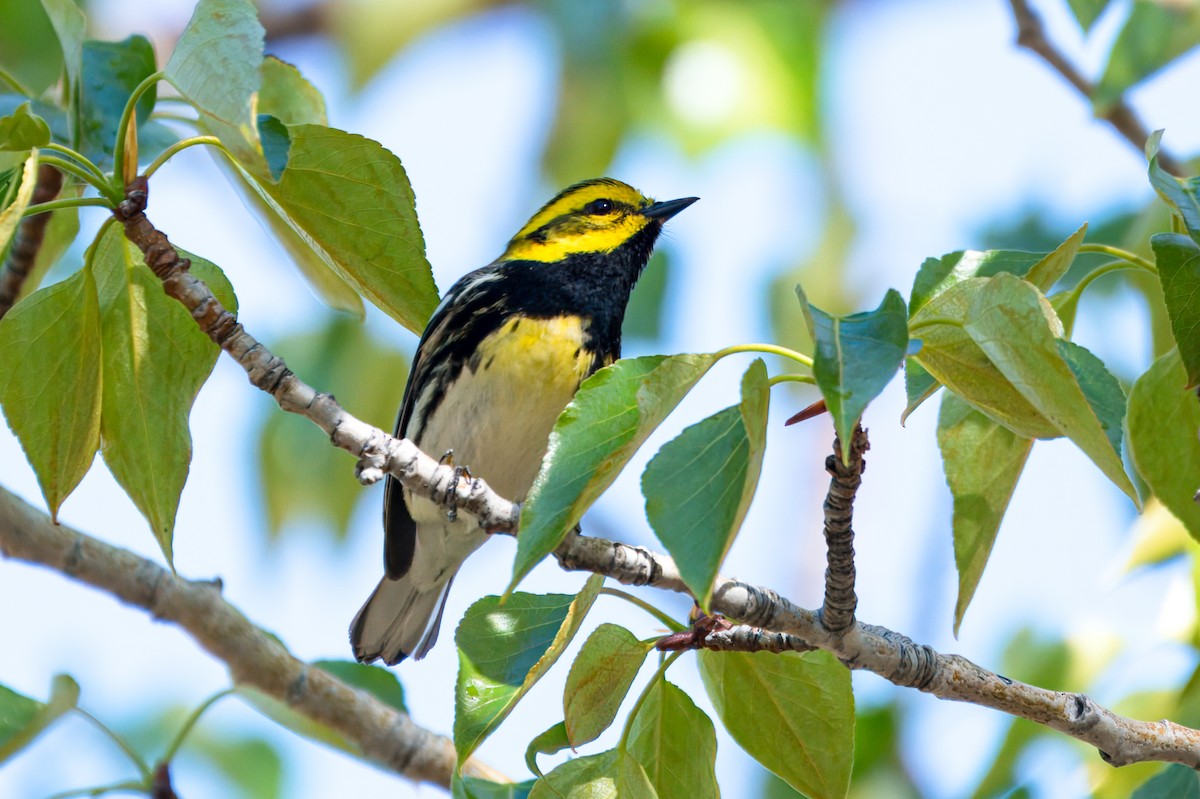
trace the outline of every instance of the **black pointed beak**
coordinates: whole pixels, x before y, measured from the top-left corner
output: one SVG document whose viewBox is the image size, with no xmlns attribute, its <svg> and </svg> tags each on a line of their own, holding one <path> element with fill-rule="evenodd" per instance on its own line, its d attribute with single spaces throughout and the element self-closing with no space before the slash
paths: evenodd
<svg viewBox="0 0 1200 799">
<path fill-rule="evenodd" d="M 642 209 L 642 214 L 647 217 L 665 222 L 698 200 L 698 197 L 689 197 L 667 201 L 654 203 Z"/>
</svg>

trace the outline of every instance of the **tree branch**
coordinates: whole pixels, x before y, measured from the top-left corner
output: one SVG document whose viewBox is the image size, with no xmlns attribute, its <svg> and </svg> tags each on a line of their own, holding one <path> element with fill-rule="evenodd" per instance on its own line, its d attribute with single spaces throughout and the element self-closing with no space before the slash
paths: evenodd
<svg viewBox="0 0 1200 799">
<path fill-rule="evenodd" d="M 973 703 L 1042 724 L 1096 747 L 1106 761 L 1116 766 L 1146 761 L 1179 763 L 1200 769 L 1200 732 L 1169 722 L 1141 722 L 1116 715 L 1081 694 L 1056 692 L 1020 683 L 993 673 L 957 655 L 944 655 L 895 631 L 857 621 L 836 634 L 822 622 L 822 613 L 800 608 L 770 589 L 718 576 L 713 589 L 711 609 L 752 628 L 791 635 L 800 642 L 739 630 L 714 641 L 714 646 L 764 647 L 795 644 L 828 650 L 850 668 L 868 670 L 902 687 L 913 687 L 943 699 Z M 441 466 L 406 440 L 398 440 L 344 412 L 330 394 L 320 394 L 299 380 L 282 362 L 242 330 L 201 281 L 187 274 L 187 264 L 145 217 L 145 180 L 132 186 L 116 215 L 126 226 L 126 236 L 144 252 L 148 264 L 163 281 L 166 292 L 184 304 L 203 329 L 244 367 L 253 384 L 272 394 L 283 409 L 306 416 L 326 430 L 334 444 L 360 457 L 357 469 L 360 480 L 370 482 L 389 472 L 417 494 L 473 514 L 487 530 L 511 533 L 516 529 L 518 506 L 497 495 L 480 480 L 472 480 L 447 497 L 455 473 L 451 466 Z M 645 585 L 690 594 L 672 558 L 643 548 L 570 533 L 555 554 L 564 569 L 600 573 L 629 585 Z M 842 486 L 836 473 L 832 484 Z"/>
<path fill-rule="evenodd" d="M 416 725 L 409 717 L 360 690 L 351 688 L 324 671 L 300 661 L 222 598 L 220 582 L 184 580 L 150 561 L 51 520 L 46 514 L 0 487 L 0 555 L 45 566 L 109 594 L 127 604 L 148 611 L 155 619 L 171 622 L 186 630 L 202 648 L 226 664 L 235 685 L 252 687 L 290 706 L 293 710 L 340 733 L 361 750 L 363 758 L 418 782 L 425 781 L 448 787 L 457 757 L 451 740 Z M 501 781 L 507 779 L 481 762 L 470 759 L 464 766 L 464 773 Z"/>
<path fill-rule="evenodd" d="M 835 436 L 833 454 L 826 458 L 826 469 L 832 477 L 824 506 L 824 532 L 827 548 L 827 569 L 825 575 L 825 590 L 820 619 L 827 630 L 836 635 L 845 632 L 854 622 L 857 600 L 855 592 L 854 532 L 852 528 L 853 504 L 865 466 L 863 455 L 870 448 L 867 436 L 861 425 L 856 424 L 851 440 L 849 463 L 843 463 L 841 441 Z"/>
<path fill-rule="evenodd" d="M 1095 99 L 1096 85 L 1086 78 L 1054 45 L 1047 37 L 1040 17 L 1030 6 L 1027 0 L 1009 0 L 1017 27 L 1017 44 L 1031 51 L 1040 57 L 1064 78 L 1089 102 Z M 1096 109 L 1097 116 L 1107 122 L 1140 152 L 1144 150 L 1149 132 L 1134 111 L 1122 98 L 1103 109 Z M 1159 164 L 1168 172 L 1180 178 L 1186 174 L 1184 166 L 1174 157 L 1160 149 L 1158 156 Z"/>
<path fill-rule="evenodd" d="M 4 317 L 15 303 L 34 265 L 52 213 L 43 213 L 24 218 L 19 224 L 7 259 L 0 271 L 0 318 Z M 49 202 L 59 195 L 63 184 L 63 175 L 57 168 L 41 163 L 38 168 L 36 185 L 32 194 L 31 204 L 35 205 Z"/>
</svg>

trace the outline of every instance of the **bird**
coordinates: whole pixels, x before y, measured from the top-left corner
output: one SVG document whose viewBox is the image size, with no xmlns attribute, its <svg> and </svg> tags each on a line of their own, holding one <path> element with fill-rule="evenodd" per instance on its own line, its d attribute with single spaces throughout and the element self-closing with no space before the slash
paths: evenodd
<svg viewBox="0 0 1200 799">
<path fill-rule="evenodd" d="M 495 261 L 460 278 L 447 292 L 427 324 L 413 359 L 394 432 L 425 452 L 485 480 L 501 497 L 523 502 L 541 466 L 555 421 L 587 377 L 620 358 L 622 321 L 634 286 L 644 269 L 665 223 L 699 198 L 655 202 L 620 180 L 600 178 L 576 183 L 557 194 L 530 218 Z M 476 521 L 417 495 L 388 475 L 384 493 L 385 574 L 349 626 L 355 659 L 366 664 L 381 659 L 388 665 L 424 657 L 436 642 L 448 592 L 459 567 L 489 536 Z"/>
</svg>

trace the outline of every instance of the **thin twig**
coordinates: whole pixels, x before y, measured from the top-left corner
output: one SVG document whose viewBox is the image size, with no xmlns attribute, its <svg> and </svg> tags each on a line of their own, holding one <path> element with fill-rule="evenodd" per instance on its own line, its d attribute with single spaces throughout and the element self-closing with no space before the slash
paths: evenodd
<svg viewBox="0 0 1200 799">
<path fill-rule="evenodd" d="M 24 218 L 18 225 L 8 257 L 0 272 L 0 319 L 14 306 L 29 275 L 33 269 L 44 238 L 46 228 L 51 216 L 50 212 Z M 36 185 L 32 194 L 31 205 L 39 205 L 50 201 L 57 197 L 63 186 L 63 174 L 50 165 L 42 164 L 38 168 Z"/>
<path fill-rule="evenodd" d="M 1055 46 L 1047 37 L 1040 17 L 1030 6 L 1027 0 L 1009 0 L 1017 27 L 1017 44 L 1038 55 L 1073 86 L 1089 102 L 1094 101 L 1097 86 L 1085 77 Z M 1097 116 L 1106 121 L 1140 152 L 1144 150 L 1150 132 L 1122 97 L 1104 108 L 1095 109 Z M 1181 162 L 1160 148 L 1158 160 L 1163 169 L 1176 176 L 1183 176 L 1187 173 Z"/>
<path fill-rule="evenodd" d="M 857 601 L 855 586 L 854 533 L 852 528 L 853 504 L 865 468 L 864 453 L 870 448 L 867 436 L 861 425 L 856 425 L 852 435 L 848 463 L 843 463 L 841 440 L 835 437 L 833 452 L 826 460 L 826 469 L 832 477 L 824 506 L 824 533 L 827 550 L 827 569 L 825 575 L 825 589 L 821 620 L 825 628 L 835 635 L 845 632 L 854 624 Z"/>
<path fill-rule="evenodd" d="M 45 566 L 149 612 L 154 619 L 174 623 L 189 633 L 200 646 L 227 665 L 235 684 L 256 689 L 284 703 L 302 715 L 338 732 L 361 751 L 363 758 L 416 781 L 428 781 L 448 787 L 457 756 L 450 740 L 418 726 L 406 715 L 362 691 L 347 686 L 328 673 L 294 658 L 277 639 L 263 632 L 221 596 L 218 582 L 184 580 L 153 562 L 51 520 L 45 513 L 0 487 L 0 555 Z M 477 761 L 469 761 L 465 768 L 477 776 L 504 781 L 496 771 Z"/>
</svg>

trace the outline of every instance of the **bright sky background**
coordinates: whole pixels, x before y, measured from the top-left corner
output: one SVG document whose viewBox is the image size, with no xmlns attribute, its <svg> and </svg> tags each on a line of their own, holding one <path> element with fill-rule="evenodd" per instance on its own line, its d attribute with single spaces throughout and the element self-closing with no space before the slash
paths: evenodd
<svg viewBox="0 0 1200 799">
<path fill-rule="evenodd" d="M 869 308 L 892 286 L 906 294 L 924 257 L 978 245 L 984 224 L 1034 208 L 1065 229 L 1140 205 L 1151 197 L 1142 156 L 1091 116 L 1089 108 L 1039 61 L 1017 48 L 1006 2 L 929 1 L 844 3 L 830 29 L 828 126 L 836 178 L 857 224 L 851 271 Z M 1073 446 L 1061 441 L 1037 444 L 959 639 L 951 635 L 956 583 L 949 534 L 949 501 L 934 440 L 936 406 L 922 407 L 902 429 L 903 385 L 898 378 L 866 413 L 873 445 L 856 515 L 860 616 L 998 670 L 1003 644 L 1022 627 L 1101 644 L 1113 635 L 1126 643 L 1124 654 L 1092 690 L 1105 703 L 1138 689 L 1174 684 L 1195 665 L 1190 651 L 1174 642 L 1179 606 L 1190 607 L 1190 581 L 1182 567 L 1123 575 L 1132 507 Z M 354 99 L 343 96 L 344 75 L 332 47 L 309 41 L 277 50 L 326 92 L 332 125 L 377 139 L 402 158 L 414 187 L 429 254 L 440 287 L 496 256 L 509 236 L 557 187 L 540 184 L 536 165 L 553 111 L 556 59 L 549 30 L 536 16 L 510 8 L 469 20 L 414 43 Z M 665 244 L 675 257 L 663 348 L 668 352 L 703 351 L 770 337 L 763 296 L 772 274 L 811 255 L 822 223 L 813 158 L 785 136 L 762 130 L 690 160 L 666 139 L 647 134 L 625 144 L 609 173 L 659 198 L 698 195 L 703 200 L 671 223 Z M 177 566 L 186 577 L 222 576 L 228 599 L 304 658 L 349 658 L 345 627 L 380 575 L 379 489 L 359 512 L 349 546 L 337 547 L 315 531 L 298 529 L 286 547 L 266 546 L 252 459 L 254 423 L 274 407 L 223 357 L 192 414 L 195 456 L 174 539 Z M 36 698 L 45 695 L 51 673 L 69 671 L 83 685 L 83 706 L 119 729 L 164 703 L 194 705 L 227 683 L 223 668 L 178 630 L 48 571 L 0 561 L 0 640 L 0 681 Z M 323 311 L 205 154 L 193 148 L 158 174 L 149 215 L 178 244 L 220 264 L 234 282 L 246 328 L 268 344 L 311 323 Z M 814 396 L 776 392 L 763 483 L 725 573 L 778 589 L 806 606 L 818 605 L 824 566 L 820 527 L 828 421 L 784 429 L 780 422 Z M 909 692 L 906 750 L 927 796 L 953 798 L 969 788 L 989 761 L 1007 720 L 995 713 Z M 204 724 L 272 738 L 287 752 L 286 796 L 444 796 L 439 790 L 412 786 L 275 728 L 234 699 L 220 704 Z M 468 561 L 451 594 L 440 644 L 426 660 L 398 667 L 416 721 L 449 734 L 456 662 L 452 627 L 474 598 L 504 588 L 514 546 L 506 538 Z M 0 772 L 0 796 L 32 796 L 124 778 L 130 771 L 86 723 L 71 718 Z M 734 401 L 746 361 L 722 364 L 679 409 L 600 504 L 585 529 L 631 542 L 652 543 L 636 481 L 649 454 L 685 426 Z M 146 525 L 98 461 L 62 511 L 63 521 L 157 561 L 160 556 Z M 1200 61 L 1193 57 L 1132 95 L 1150 128 L 1167 127 L 1165 146 L 1184 156 L 1200 149 L 1194 88 L 1200 80 Z M 1129 371 L 1144 368 L 1148 354 L 1142 310 L 1135 302 L 1084 303 L 1076 340 Z M 559 719 L 569 654 L 480 752 L 485 760 L 518 777 L 527 740 Z M 1059 0 L 1040 1 L 1052 37 L 1093 75 L 1129 3 L 1116 2 L 1086 42 Z M 191 0 L 112 0 L 97 19 L 130 21 L 102 35 L 183 28 Z M 673 72 L 672 89 L 688 113 L 705 114 L 695 82 L 736 93 L 737 66 L 700 52 Z M 1085 774 L 1055 746 L 1024 764 L 1039 797 L 1086 796 Z M 40 506 L 42 499 L 19 446 L 6 428 L 0 429 L 0 482 Z M 750 795 L 758 770 L 727 737 L 721 737 L 717 771 L 727 797 Z M 644 638 L 656 623 L 616 600 L 602 599 L 589 622 L 620 621 Z M 576 592 L 584 579 L 548 563 L 523 585 L 526 590 Z M 859 674 L 854 679 L 859 703 L 886 701 L 894 689 L 877 677 Z M 682 662 L 669 673 L 704 709 L 709 707 L 692 664 Z M 185 797 L 224 795 L 226 789 L 194 773 L 178 786 Z M 372 327 L 410 349 L 416 340 L 374 313 Z M 656 592 L 645 596 L 682 616 L 688 604 Z"/>
</svg>

